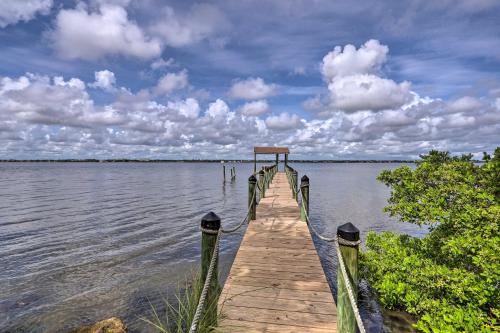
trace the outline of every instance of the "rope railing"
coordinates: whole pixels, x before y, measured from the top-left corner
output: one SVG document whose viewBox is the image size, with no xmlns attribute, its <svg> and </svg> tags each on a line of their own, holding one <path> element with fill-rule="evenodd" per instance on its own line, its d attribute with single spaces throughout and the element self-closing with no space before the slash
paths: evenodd
<svg viewBox="0 0 500 333">
<path fill-rule="evenodd" d="M 217 261 L 221 233 L 219 230 L 217 233 L 217 237 L 207 274 L 200 297 L 191 326 L 189 332 L 192 333 L 196 333 L 198 328 L 198 324 L 203 310 L 211 281 L 214 274 L 215 269 L 215 264 Z M 205 229 L 204 232 L 208 232 Z"/>
<path fill-rule="evenodd" d="M 218 219 L 219 225 L 216 230 L 209 228 L 203 228 L 203 218 L 201 227 L 202 235 L 205 234 L 209 236 L 216 236 L 216 240 L 213 246 L 212 254 L 203 286 L 193 319 L 190 328 L 189 333 L 197 333 L 198 327 L 205 305 L 212 281 L 217 271 L 216 266 L 217 260 L 219 253 L 219 245 L 222 234 L 229 234 L 234 232 L 241 228 L 248 220 L 256 201 L 257 191 L 262 191 L 261 187 L 258 185 L 254 187 L 251 197 L 245 216 L 237 226 L 229 229 L 224 229 L 220 224 L 220 219 L 215 214 L 211 213 L 207 214 L 207 216 L 213 214 Z M 271 174 L 271 179 L 275 174 Z M 271 170 L 275 167 L 272 167 L 268 170 Z M 210 218 L 214 218 L 211 215 Z"/>
<path fill-rule="evenodd" d="M 349 277 L 341 250 L 340 245 L 352 247 L 356 247 L 360 244 L 360 240 L 354 241 L 347 240 L 340 237 L 334 236 L 329 237 L 322 234 L 317 230 L 311 222 L 305 202 L 306 202 L 301 188 L 300 186 L 296 193 L 301 193 L 301 198 L 300 202 L 301 212 L 305 217 L 305 220 L 309 227 L 312 233 L 316 235 L 320 239 L 327 242 L 333 242 L 336 250 L 336 255 L 338 259 L 338 267 L 339 267 L 342 279 L 346 288 L 348 297 L 356 323 L 360 333 L 366 333 L 366 330 L 360 314 L 353 286 Z M 293 183 L 289 177 L 289 180 L 293 186 Z"/>
</svg>

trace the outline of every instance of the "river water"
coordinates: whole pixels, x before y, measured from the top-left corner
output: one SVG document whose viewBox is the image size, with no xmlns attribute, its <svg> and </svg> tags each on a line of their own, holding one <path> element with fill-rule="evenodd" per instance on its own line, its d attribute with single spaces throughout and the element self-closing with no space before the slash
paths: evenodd
<svg viewBox="0 0 500 333">
<path fill-rule="evenodd" d="M 212 210 L 220 216 L 225 227 L 236 226 L 246 213 L 247 181 L 253 167 L 251 163 L 236 164 L 236 180 L 228 182 L 222 182 L 222 165 L 215 163 L 0 163 L 0 332 L 64 332 L 71 328 L 113 316 L 123 317 L 131 332 L 153 332 L 139 317 L 150 315 L 151 304 L 160 307 L 164 298 L 171 298 L 177 287 L 199 266 L 200 246 L 199 222 L 202 216 Z M 293 165 L 301 176 L 306 173 L 310 179 L 310 216 L 315 226 L 326 234 L 333 234 L 337 226 L 350 221 L 360 229 L 362 239 L 370 231 L 390 230 L 422 236 L 426 231 L 412 225 L 399 223 L 382 212 L 390 191 L 375 178 L 384 169 L 396 168 L 399 164 L 356 163 L 342 164 L 299 163 Z M 365 324 L 370 332 L 384 332 L 391 323 L 384 319 L 374 299 L 365 293 L 360 305 Z M 221 283 L 226 276 L 243 235 L 244 230 L 224 237 L 221 242 Z M 336 293 L 336 264 L 333 248 L 318 239 L 314 239 L 332 290 Z"/>
</svg>

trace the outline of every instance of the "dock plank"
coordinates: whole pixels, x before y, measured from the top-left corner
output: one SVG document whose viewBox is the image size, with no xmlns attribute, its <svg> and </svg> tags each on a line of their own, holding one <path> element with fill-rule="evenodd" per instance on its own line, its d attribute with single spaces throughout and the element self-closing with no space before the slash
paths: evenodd
<svg viewBox="0 0 500 333">
<path fill-rule="evenodd" d="M 293 198 L 285 173 L 278 172 L 266 194 L 257 207 L 257 219 L 250 222 L 219 299 L 219 310 L 222 315 L 216 332 L 308 332 L 317 333 L 336 332 L 337 312 L 332 295 L 306 223 L 300 221 L 298 204 Z"/>
</svg>

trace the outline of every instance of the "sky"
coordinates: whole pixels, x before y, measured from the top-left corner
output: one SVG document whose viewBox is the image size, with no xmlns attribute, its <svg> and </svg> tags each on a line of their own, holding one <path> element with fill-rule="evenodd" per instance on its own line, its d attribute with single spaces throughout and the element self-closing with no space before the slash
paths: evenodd
<svg viewBox="0 0 500 333">
<path fill-rule="evenodd" d="M 0 158 L 25 159 L 94 158 L 204 159 L 252 158 L 253 146 L 288 146 L 291 151 L 290 159 L 413 159 L 432 149 L 447 150 L 455 154 L 471 153 L 478 157 L 500 145 L 500 4 L 498 0 L 383 1 L 368 0 L 354 1 L 312 0 L 220 1 L 100 0 L 1 0 L 0 5 Z"/>
</svg>

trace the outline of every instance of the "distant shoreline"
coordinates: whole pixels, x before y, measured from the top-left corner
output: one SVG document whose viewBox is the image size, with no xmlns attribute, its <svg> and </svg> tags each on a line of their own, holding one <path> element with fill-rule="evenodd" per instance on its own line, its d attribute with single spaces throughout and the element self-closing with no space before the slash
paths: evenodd
<svg viewBox="0 0 500 333">
<path fill-rule="evenodd" d="M 0 162 L 6 163 L 13 163 L 17 162 L 26 163 L 38 163 L 42 162 L 49 163 L 253 163 L 253 160 L 233 159 L 224 160 L 218 159 L 196 160 L 175 160 L 153 159 L 101 159 L 103 160 L 95 159 L 35 159 L 29 160 L 7 159 L 1 159 Z M 415 160 L 288 160 L 288 163 L 415 163 Z M 272 163 L 276 160 L 257 160 L 257 163 Z M 280 163 L 284 163 L 284 161 L 280 159 Z"/>
</svg>

